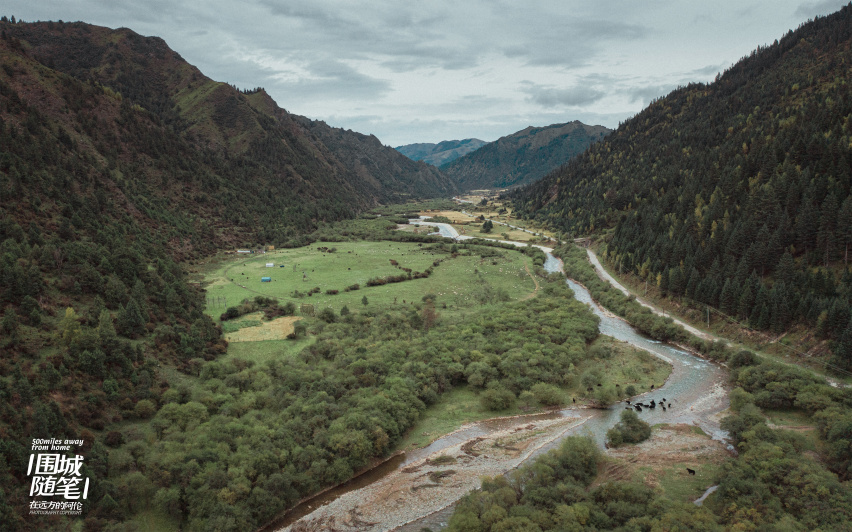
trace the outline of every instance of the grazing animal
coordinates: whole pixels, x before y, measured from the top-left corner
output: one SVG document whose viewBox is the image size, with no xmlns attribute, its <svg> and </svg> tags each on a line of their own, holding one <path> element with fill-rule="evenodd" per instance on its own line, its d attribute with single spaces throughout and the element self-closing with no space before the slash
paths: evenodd
<svg viewBox="0 0 852 532">
<path fill-rule="evenodd" d="M 593 391 L 593 388 L 592 387 L 588 387 L 587 390 L 587 392 L 589 392 Z"/>
<path fill-rule="evenodd" d="M 663 405 L 662 406 L 663 411 L 667 411 L 666 407 L 667 406 Z"/>
<path fill-rule="evenodd" d="M 635 410 L 638 412 L 642 412 L 642 410 L 640 406 L 639 405 L 635 405 Z"/>
<path fill-rule="evenodd" d="M 652 388 L 652 391 L 655 387 L 655 386 L 653 383 L 650 387 L 651 390 Z"/>
<path fill-rule="evenodd" d="M 631 401 L 630 400 L 626 400 L 626 404 L 630 405 L 631 403 Z"/>
<path fill-rule="evenodd" d="M 671 408 L 671 403 L 668 403 L 668 408 Z"/>
<path fill-rule="evenodd" d="M 666 401 L 666 399 L 664 398 L 662 398 L 661 403 L 665 403 Z"/>
<path fill-rule="evenodd" d="M 652 401 L 649 407 L 650 409 L 654 409 L 656 408 L 656 404 Z"/>
<path fill-rule="evenodd" d="M 655 400 L 651 400 L 650 404 L 652 407 L 655 406 L 656 403 Z"/>
<path fill-rule="evenodd" d="M 576 403 L 576 398 L 572 398 L 572 402 L 575 403 Z"/>
<path fill-rule="evenodd" d="M 691 475 L 695 475 L 696 474 L 695 470 L 688 468 L 686 468 L 687 472 Z"/>
<path fill-rule="evenodd" d="M 599 384 L 597 384 L 597 387 L 601 387 L 602 386 L 599 382 Z"/>
</svg>

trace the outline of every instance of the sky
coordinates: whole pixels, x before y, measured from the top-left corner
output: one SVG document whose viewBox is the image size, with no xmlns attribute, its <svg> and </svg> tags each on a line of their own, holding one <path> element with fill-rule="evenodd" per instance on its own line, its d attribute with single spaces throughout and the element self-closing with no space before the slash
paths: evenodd
<svg viewBox="0 0 852 532">
<path fill-rule="evenodd" d="M 142 35 L 163 37 L 170 47 L 212 79 L 246 89 L 262 87 L 287 111 L 324 121 L 329 125 L 375 135 L 387 146 L 468 138 L 492 141 L 525 128 L 574 121 L 613 128 L 674 88 L 693 82 L 708 82 L 757 47 L 767 45 L 810 19 L 837 11 L 849 0 L 643 0 L 513 0 L 378 0 L 367 2 L 352 0 L 191 0 L 6 0 L 0 14 L 26 21 L 80 21 L 113 28 L 127 27 Z"/>
</svg>

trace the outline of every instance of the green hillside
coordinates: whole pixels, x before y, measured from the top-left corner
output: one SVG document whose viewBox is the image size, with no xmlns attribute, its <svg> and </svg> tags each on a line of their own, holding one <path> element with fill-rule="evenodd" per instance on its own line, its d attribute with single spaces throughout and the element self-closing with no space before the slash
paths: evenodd
<svg viewBox="0 0 852 532">
<path fill-rule="evenodd" d="M 576 236 L 603 235 L 606 258 L 616 270 L 638 274 L 672 296 L 697 305 L 709 305 L 757 329 L 779 334 L 799 326 L 814 330 L 819 338 L 833 340 L 836 364 L 852 368 L 852 271 L 848 262 L 852 238 L 852 98 L 849 91 L 852 86 L 852 7 L 847 6 L 837 13 L 805 25 L 738 62 L 711 84 L 693 84 L 676 90 L 621 125 L 617 131 L 535 185 L 514 194 L 513 200 L 518 212 Z"/>
</svg>

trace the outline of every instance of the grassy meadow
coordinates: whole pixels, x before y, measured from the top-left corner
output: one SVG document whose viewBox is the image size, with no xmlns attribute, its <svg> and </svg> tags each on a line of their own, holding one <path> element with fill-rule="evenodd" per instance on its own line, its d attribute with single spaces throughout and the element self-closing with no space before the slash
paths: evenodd
<svg viewBox="0 0 852 532">
<path fill-rule="evenodd" d="M 337 314 L 345 306 L 352 310 L 363 309 L 363 298 L 367 298 L 367 307 L 384 307 L 420 303 L 425 295 L 434 293 L 436 306 L 444 312 L 473 307 L 501 299 L 518 299 L 533 293 L 535 285 L 527 270 L 532 267 L 531 259 L 517 251 L 477 246 L 458 246 L 454 257 L 451 244 L 428 244 L 384 242 L 318 242 L 302 248 L 280 250 L 258 255 L 229 256 L 204 272 L 208 302 L 207 311 L 215 320 L 229 306 L 234 306 L 244 299 L 261 295 L 278 299 L 282 305 L 292 301 L 298 308 L 303 304 L 312 304 L 317 311 L 330 306 Z M 440 260 L 430 277 L 376 286 L 366 286 L 369 279 L 405 274 L 400 268 L 409 268 L 414 272 L 422 272 Z M 272 282 L 261 282 L 261 277 L 270 277 Z M 345 290 L 357 284 L 358 290 Z"/>
</svg>

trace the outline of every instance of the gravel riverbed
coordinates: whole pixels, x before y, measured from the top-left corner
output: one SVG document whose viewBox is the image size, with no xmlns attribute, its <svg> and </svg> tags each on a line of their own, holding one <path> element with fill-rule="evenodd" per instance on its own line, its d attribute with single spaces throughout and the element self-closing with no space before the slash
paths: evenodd
<svg viewBox="0 0 852 532">
<path fill-rule="evenodd" d="M 454 444 L 395 471 L 367 487 L 347 493 L 282 530 L 290 532 L 320 532 L 387 531 L 449 506 L 470 491 L 479 487 L 481 477 L 501 475 L 518 466 L 536 451 L 586 421 L 587 416 L 541 420 L 512 427 Z"/>
</svg>

